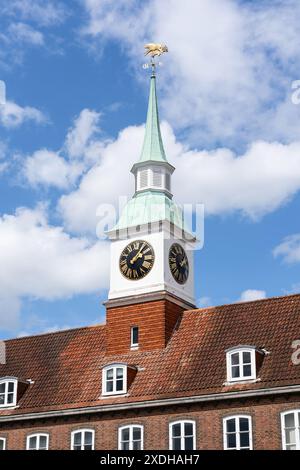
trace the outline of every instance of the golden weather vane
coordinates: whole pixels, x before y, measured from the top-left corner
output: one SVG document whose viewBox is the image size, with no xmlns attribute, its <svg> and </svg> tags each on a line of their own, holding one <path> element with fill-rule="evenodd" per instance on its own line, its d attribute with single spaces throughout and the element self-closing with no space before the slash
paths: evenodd
<svg viewBox="0 0 300 470">
<path fill-rule="evenodd" d="M 164 53 L 168 52 L 168 48 L 165 44 L 153 43 L 149 43 L 144 46 L 145 50 L 146 48 L 145 55 L 146 56 L 150 56 L 151 60 L 150 64 L 143 64 L 143 68 L 149 68 L 149 65 L 151 65 L 152 69 L 152 74 L 155 75 L 156 65 L 161 65 L 163 65 L 159 62 L 158 64 L 156 64 L 155 59 L 155 57 L 159 57 L 160 56 Z"/>
</svg>

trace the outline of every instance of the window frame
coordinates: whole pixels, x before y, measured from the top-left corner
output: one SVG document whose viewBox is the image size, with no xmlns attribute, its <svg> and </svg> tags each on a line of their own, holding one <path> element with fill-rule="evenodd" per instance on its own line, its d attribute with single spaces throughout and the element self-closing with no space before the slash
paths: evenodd
<svg viewBox="0 0 300 470">
<path fill-rule="evenodd" d="M 181 419 L 179 420 L 173 421 L 169 423 L 169 450 L 173 450 L 173 434 L 172 430 L 174 425 L 180 424 L 181 426 L 181 432 L 180 436 L 181 440 L 181 449 L 179 450 L 184 450 L 186 449 L 182 449 L 182 443 L 183 439 L 185 439 L 184 435 L 182 433 L 182 429 L 185 423 L 186 424 L 192 424 L 193 428 L 193 449 L 191 450 L 196 450 L 196 422 L 195 420 L 185 419 Z"/>
<path fill-rule="evenodd" d="M 15 407 L 17 403 L 17 396 L 18 380 L 15 378 L 5 377 L 7 378 L 0 378 L 0 385 L 5 384 L 5 390 L 4 394 L 5 402 L 4 404 L 0 404 L 0 408 L 8 408 Z M 8 394 L 11 394 L 9 393 L 13 393 L 13 402 L 11 403 L 7 403 Z M 8 387 L 9 383 L 13 383 L 14 384 L 14 388 L 13 392 L 8 392 Z"/>
<path fill-rule="evenodd" d="M 7 439 L 4 437 L 0 437 L 0 444 L 2 441 L 3 445 L 3 449 L 1 450 L 6 450 L 6 445 Z"/>
<path fill-rule="evenodd" d="M 252 423 L 252 419 L 251 415 L 247 415 L 239 414 L 237 415 L 233 415 L 227 416 L 223 418 L 223 450 L 253 450 L 253 444 Z M 244 418 L 248 420 L 249 426 L 249 449 L 241 448 L 240 443 L 240 423 L 237 429 L 237 420 L 239 424 L 240 418 Z M 235 430 L 236 440 L 236 447 L 234 448 L 227 447 L 227 421 L 234 419 L 235 419 L 235 424 L 236 432 Z"/>
<path fill-rule="evenodd" d="M 49 450 L 49 433 L 34 433 L 26 436 L 26 450 L 33 450 L 31 451 L 38 450 Z M 37 449 L 31 449 L 29 446 L 31 437 L 32 438 L 37 438 L 37 445 L 38 443 Z M 40 449 L 40 438 L 42 437 L 46 437 L 46 449 Z"/>
<path fill-rule="evenodd" d="M 107 365 L 102 369 L 102 396 L 106 396 L 123 395 L 127 393 L 127 366 L 126 364 L 118 363 L 115 363 Z M 116 384 L 117 380 L 116 376 L 116 372 L 118 368 L 122 368 L 123 370 L 123 386 L 122 390 L 116 390 Z M 113 369 L 113 391 L 109 392 L 108 390 L 107 392 L 107 372 L 112 369 Z"/>
<path fill-rule="evenodd" d="M 295 441 L 296 446 L 296 450 L 300 450 L 300 408 L 298 409 L 294 409 L 288 410 L 281 412 L 281 429 L 282 445 L 282 449 L 285 450 L 290 450 L 285 447 L 287 446 L 285 432 L 285 417 L 290 414 L 294 414 L 295 418 L 295 431 L 296 429 L 295 436 L 296 440 Z"/>
<path fill-rule="evenodd" d="M 92 449 L 90 450 L 95 450 L 95 430 L 90 428 L 82 428 L 74 430 L 71 433 L 71 448 L 72 452 L 74 449 L 75 451 L 74 446 L 75 435 L 79 433 L 81 434 L 81 437 L 85 432 L 89 432 L 92 433 Z M 84 445 L 84 443 L 81 443 L 81 448 L 80 450 L 86 450 L 82 448 Z"/>
<path fill-rule="evenodd" d="M 131 325 L 130 334 L 130 342 L 131 348 L 137 348 L 139 347 L 139 327 L 136 325 L 132 326 Z M 133 340 L 133 333 L 134 329 L 137 329 L 138 341 L 137 343 L 134 343 Z"/>
<path fill-rule="evenodd" d="M 133 428 L 139 428 L 141 432 L 141 449 L 139 450 L 144 450 L 144 426 L 139 424 L 127 424 L 120 427 L 119 426 L 118 433 L 118 450 L 123 450 L 121 449 L 122 437 L 122 431 L 129 428 L 129 451 L 133 450 Z"/>
<path fill-rule="evenodd" d="M 239 346 L 230 349 L 226 351 L 226 359 L 227 377 L 227 381 L 231 383 L 234 382 L 242 382 L 252 380 L 257 380 L 256 363 L 256 356 L 257 348 L 250 346 Z M 245 364 L 243 360 L 243 353 L 250 353 L 251 376 L 244 376 L 243 368 Z M 237 365 L 239 366 L 240 373 L 239 377 L 232 377 L 232 369 L 234 365 L 232 363 L 232 356 L 235 354 L 239 354 L 239 361 Z"/>
</svg>

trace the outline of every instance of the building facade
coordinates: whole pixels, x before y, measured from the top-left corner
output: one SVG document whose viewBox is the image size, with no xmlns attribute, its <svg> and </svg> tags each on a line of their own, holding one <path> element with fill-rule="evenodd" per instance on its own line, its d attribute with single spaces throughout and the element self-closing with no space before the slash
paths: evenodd
<svg viewBox="0 0 300 470">
<path fill-rule="evenodd" d="M 108 234 L 111 241 L 111 270 L 110 289 L 106 306 L 106 324 L 5 341 L 5 356 L 0 364 L 0 450 L 136 450 L 277 449 L 300 450 L 300 295 L 295 295 L 201 309 L 196 309 L 194 297 L 194 261 L 193 250 L 196 240 L 187 225 L 180 207 L 173 200 L 171 179 L 175 169 L 167 160 L 161 136 L 156 95 L 156 77 L 153 71 L 150 81 L 150 91 L 144 143 L 140 159 L 132 168 L 135 181 L 135 193 L 125 208 L 117 224 Z"/>
</svg>

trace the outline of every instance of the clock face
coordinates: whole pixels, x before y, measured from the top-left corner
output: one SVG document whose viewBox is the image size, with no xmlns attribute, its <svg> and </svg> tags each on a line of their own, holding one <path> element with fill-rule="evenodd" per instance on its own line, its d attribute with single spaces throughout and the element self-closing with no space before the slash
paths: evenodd
<svg viewBox="0 0 300 470">
<path fill-rule="evenodd" d="M 172 274 L 177 283 L 182 284 L 186 283 L 189 275 L 189 265 L 188 258 L 185 251 L 181 245 L 175 242 L 171 247 L 169 253 L 169 266 Z"/>
<path fill-rule="evenodd" d="M 128 244 L 122 252 L 120 258 L 119 263 L 120 271 L 127 279 L 132 280 L 138 280 L 144 277 L 149 273 L 153 266 L 155 257 L 153 247 L 147 242 L 142 240 L 138 240 L 132 242 Z"/>
</svg>

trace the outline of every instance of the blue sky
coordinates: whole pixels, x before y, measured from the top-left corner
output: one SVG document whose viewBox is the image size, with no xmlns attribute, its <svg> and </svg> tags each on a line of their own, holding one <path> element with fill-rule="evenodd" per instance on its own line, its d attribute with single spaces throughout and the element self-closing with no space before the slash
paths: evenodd
<svg viewBox="0 0 300 470">
<path fill-rule="evenodd" d="M 0 336 L 9 337 L 97 323 L 104 321 L 104 309 L 101 304 L 107 297 L 109 262 L 107 244 L 96 237 L 96 209 L 100 203 L 117 203 L 119 195 L 132 195 L 133 181 L 129 171 L 141 150 L 148 93 L 148 74 L 142 69 L 144 43 L 153 40 L 166 43 L 169 48 L 159 72 L 158 87 L 163 136 L 169 161 L 176 166 L 173 189 L 175 199 L 180 202 L 204 203 L 206 212 L 204 249 L 196 253 L 196 291 L 199 307 L 279 295 L 300 291 L 300 228 L 299 218 L 300 184 L 300 106 L 292 89 L 293 82 L 300 79 L 299 26 L 297 21 L 300 5 L 296 0 L 280 1 L 191 0 L 188 10 L 180 0 L 123 1 L 95 0 L 54 1 L 48 0 L 0 0 L 0 79 L 6 82 L 8 103 L 0 109 Z"/>
</svg>

